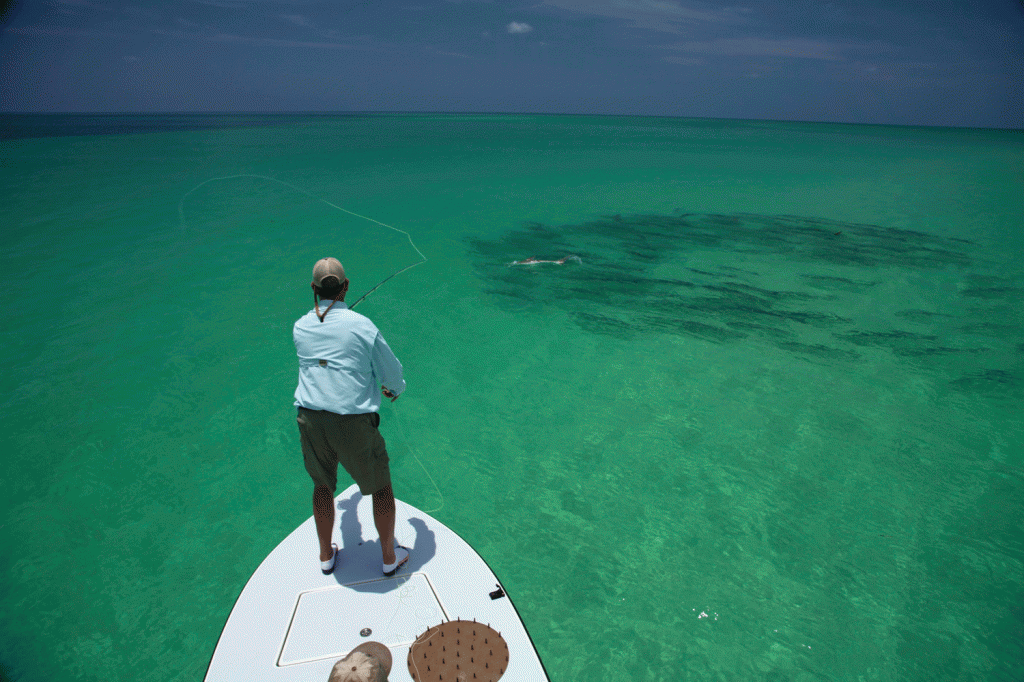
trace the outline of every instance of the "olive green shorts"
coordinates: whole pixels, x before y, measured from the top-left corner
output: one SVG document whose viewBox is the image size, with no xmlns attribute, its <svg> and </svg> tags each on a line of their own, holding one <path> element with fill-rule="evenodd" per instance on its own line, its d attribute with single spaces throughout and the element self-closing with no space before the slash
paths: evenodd
<svg viewBox="0 0 1024 682">
<path fill-rule="evenodd" d="M 299 407 L 297 417 L 305 468 L 317 486 L 327 487 L 334 493 L 337 487 L 337 467 L 340 463 L 357 484 L 362 495 L 371 495 L 391 484 L 388 456 L 383 438 L 378 429 L 380 418 L 378 412 L 342 415 L 327 411 L 309 410 Z"/>
</svg>

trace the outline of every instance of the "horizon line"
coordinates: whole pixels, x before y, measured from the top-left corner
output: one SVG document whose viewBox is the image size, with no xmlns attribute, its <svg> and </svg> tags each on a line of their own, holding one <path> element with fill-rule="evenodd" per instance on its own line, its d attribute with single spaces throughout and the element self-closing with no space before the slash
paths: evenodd
<svg viewBox="0 0 1024 682">
<path fill-rule="evenodd" d="M 1020 128 L 969 125 L 955 126 L 897 123 L 872 123 L 837 120 L 755 118 L 695 116 L 663 114 L 584 113 L 532 111 L 438 111 L 416 110 L 340 110 L 328 111 L 306 110 L 220 110 L 198 111 L 181 110 L 177 111 L 0 111 L 0 116 L 300 116 L 393 115 L 444 115 L 453 117 L 471 115 L 482 116 L 548 116 L 669 119 L 679 119 L 703 121 L 731 121 L 866 126 L 963 130 L 992 130 L 1012 132 L 1023 131 L 1024 127 Z"/>
</svg>

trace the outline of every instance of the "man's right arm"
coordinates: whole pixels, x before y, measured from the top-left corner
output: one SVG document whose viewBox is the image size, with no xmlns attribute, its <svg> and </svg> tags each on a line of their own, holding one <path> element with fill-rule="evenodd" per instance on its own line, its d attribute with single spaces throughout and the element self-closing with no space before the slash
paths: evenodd
<svg viewBox="0 0 1024 682">
<path fill-rule="evenodd" d="M 406 384 L 403 377 L 403 367 L 389 347 L 383 337 L 378 333 L 373 344 L 371 360 L 374 372 L 379 379 L 385 396 L 391 398 L 393 403 L 406 389 Z"/>
</svg>

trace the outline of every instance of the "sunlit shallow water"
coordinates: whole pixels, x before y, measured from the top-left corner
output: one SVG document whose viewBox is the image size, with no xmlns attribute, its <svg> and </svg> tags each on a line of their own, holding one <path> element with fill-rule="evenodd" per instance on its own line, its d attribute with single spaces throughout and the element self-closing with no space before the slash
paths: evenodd
<svg viewBox="0 0 1024 682">
<path fill-rule="evenodd" d="M 552 680 L 853 680 L 1018 679 L 1022 676 L 1024 432 L 1019 408 L 1024 392 L 1020 167 L 1024 151 L 1020 132 L 629 118 L 513 116 L 373 116 L 276 120 L 271 125 L 164 132 L 5 140 L 0 147 L 6 198 L 2 249 L 4 514 L 0 526 L 0 660 L 12 680 L 200 680 L 234 599 L 258 563 L 312 511 L 291 405 L 297 372 L 290 325 L 310 307 L 309 269 L 324 254 L 344 261 L 356 296 L 420 258 L 405 235 L 336 207 L 406 231 L 428 261 L 393 278 L 361 303 L 406 367 L 409 392 L 382 411 L 397 496 L 435 515 L 469 541 L 497 572 L 524 619 Z M 581 262 L 509 267 L 525 257 L 558 260 L 570 254 Z"/>
</svg>

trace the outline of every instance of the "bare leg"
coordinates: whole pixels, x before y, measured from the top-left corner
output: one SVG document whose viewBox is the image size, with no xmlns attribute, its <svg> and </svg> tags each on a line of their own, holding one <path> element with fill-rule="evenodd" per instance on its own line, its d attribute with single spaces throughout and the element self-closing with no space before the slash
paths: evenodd
<svg viewBox="0 0 1024 682">
<path fill-rule="evenodd" d="M 320 548 L 320 561 L 327 561 L 331 559 L 333 552 L 331 540 L 333 531 L 334 519 L 334 499 L 330 488 L 315 485 L 313 495 L 313 506 L 315 522 Z"/>
<path fill-rule="evenodd" d="M 389 485 L 373 494 L 374 521 L 380 538 L 384 564 L 393 564 L 396 560 L 394 549 L 395 505 L 392 487 Z M 328 559 L 331 553 L 328 549 Z"/>
</svg>

